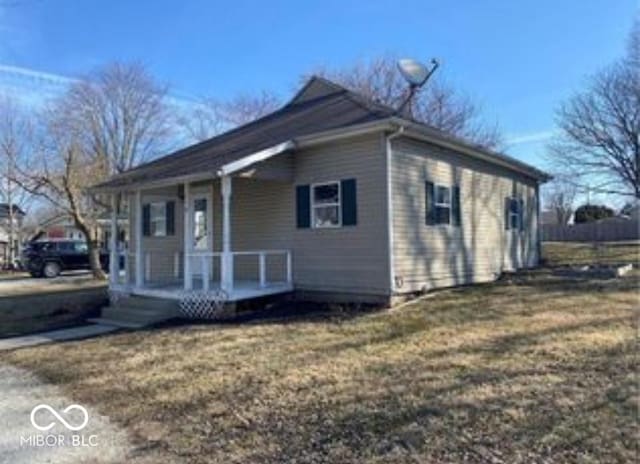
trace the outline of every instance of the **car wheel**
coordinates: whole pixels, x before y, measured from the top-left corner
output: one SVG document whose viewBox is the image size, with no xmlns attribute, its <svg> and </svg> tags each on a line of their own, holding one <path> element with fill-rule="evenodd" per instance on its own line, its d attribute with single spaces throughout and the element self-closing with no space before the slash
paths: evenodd
<svg viewBox="0 0 640 464">
<path fill-rule="evenodd" d="M 52 278 L 56 277 L 60 274 L 61 270 L 60 266 L 58 263 L 54 262 L 46 262 L 43 271 L 44 272 L 44 276 L 48 278 Z"/>
</svg>

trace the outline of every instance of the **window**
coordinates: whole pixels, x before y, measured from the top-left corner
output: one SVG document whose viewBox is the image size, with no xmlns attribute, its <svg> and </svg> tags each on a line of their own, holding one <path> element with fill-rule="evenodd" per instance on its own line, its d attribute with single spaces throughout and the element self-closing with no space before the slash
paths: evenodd
<svg viewBox="0 0 640 464">
<path fill-rule="evenodd" d="M 436 199 L 435 203 L 436 223 L 439 224 L 450 224 L 451 206 L 451 191 L 449 187 L 438 185 L 436 188 Z"/>
<path fill-rule="evenodd" d="M 312 186 L 312 226 L 315 228 L 320 228 L 339 227 L 341 224 L 341 194 L 339 182 L 332 182 L 328 183 L 318 184 Z"/>
<path fill-rule="evenodd" d="M 206 198 L 198 198 L 194 200 L 194 215 L 193 219 L 194 233 L 194 248 L 197 250 L 206 250 L 208 247 L 207 202 Z"/>
<path fill-rule="evenodd" d="M 456 227 L 461 227 L 460 190 L 460 185 L 447 186 L 443 185 L 437 185 L 430 181 L 425 181 L 425 187 L 426 225 L 450 225 Z"/>
<path fill-rule="evenodd" d="M 505 217 L 506 227 L 507 229 L 524 230 L 524 204 L 522 198 L 511 197 L 507 197 L 505 202 L 506 208 Z"/>
<path fill-rule="evenodd" d="M 74 242 L 74 251 L 78 253 L 83 253 L 83 254 L 88 252 L 88 247 L 87 243 L 83 242 Z"/>
<path fill-rule="evenodd" d="M 150 203 L 150 212 L 149 216 L 150 220 L 150 236 L 162 237 L 167 235 L 167 223 L 166 219 L 167 215 L 166 210 L 166 203 L 162 202 L 155 203 Z"/>
</svg>

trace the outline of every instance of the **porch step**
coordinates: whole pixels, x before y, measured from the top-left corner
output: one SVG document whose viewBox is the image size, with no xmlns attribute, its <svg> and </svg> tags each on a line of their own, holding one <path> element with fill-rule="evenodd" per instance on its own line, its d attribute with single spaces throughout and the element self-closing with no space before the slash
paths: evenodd
<svg viewBox="0 0 640 464">
<path fill-rule="evenodd" d="M 177 301 L 154 298 L 135 296 L 131 296 L 123 299 L 114 306 L 109 306 L 102 309 L 101 316 L 98 320 L 102 323 L 107 324 L 130 328 L 139 328 L 170 319 L 179 316 L 178 305 Z"/>
<path fill-rule="evenodd" d="M 147 324 L 128 322 L 122 320 L 118 320 L 103 318 L 91 318 L 86 321 L 93 323 L 116 327 L 132 329 L 137 329 L 145 327 Z"/>
</svg>

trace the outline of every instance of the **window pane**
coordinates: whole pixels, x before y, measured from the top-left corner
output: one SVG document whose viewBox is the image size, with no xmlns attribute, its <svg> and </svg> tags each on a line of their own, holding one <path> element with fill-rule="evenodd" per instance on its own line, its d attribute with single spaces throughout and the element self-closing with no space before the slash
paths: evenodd
<svg viewBox="0 0 640 464">
<path fill-rule="evenodd" d="M 151 224 L 151 234 L 154 236 L 165 236 L 166 234 L 166 221 L 163 217 L 160 221 L 160 219 L 152 219 Z"/>
<path fill-rule="evenodd" d="M 519 219 L 517 214 L 513 214 L 513 212 L 510 216 L 511 222 L 511 228 L 514 229 L 518 229 L 519 227 Z"/>
<path fill-rule="evenodd" d="M 450 209 L 449 207 L 445 207 L 437 206 L 436 209 L 436 223 L 439 224 L 449 224 L 450 220 Z"/>
<path fill-rule="evenodd" d="M 337 206 L 328 206 L 326 207 L 318 207 L 314 208 L 314 227 L 324 227 L 339 226 L 339 210 Z"/>
<path fill-rule="evenodd" d="M 77 242 L 73 245 L 75 245 L 75 251 L 79 253 L 86 253 L 88 250 L 87 243 Z"/>
<path fill-rule="evenodd" d="M 441 204 L 450 204 L 450 189 L 447 187 L 439 186 L 437 187 L 436 198 L 436 203 Z"/>
<path fill-rule="evenodd" d="M 194 248 L 200 250 L 208 248 L 207 214 L 206 216 L 207 209 L 207 199 L 196 199 L 194 202 Z"/>
<path fill-rule="evenodd" d="M 510 202 L 510 212 L 514 214 L 518 214 L 518 200 L 516 199 L 511 199 Z"/>
<path fill-rule="evenodd" d="M 320 185 L 314 187 L 314 204 L 331 203 L 338 203 L 339 199 L 339 188 L 337 183 L 331 183 L 333 184 Z"/>
</svg>

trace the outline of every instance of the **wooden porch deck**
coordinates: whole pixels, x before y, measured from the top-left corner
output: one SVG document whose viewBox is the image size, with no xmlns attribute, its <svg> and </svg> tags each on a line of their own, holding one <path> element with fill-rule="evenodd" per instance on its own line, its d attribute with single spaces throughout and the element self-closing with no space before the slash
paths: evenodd
<svg viewBox="0 0 640 464">
<path fill-rule="evenodd" d="M 234 302 L 271 295 L 291 292 L 293 289 L 293 285 L 286 282 L 269 282 L 262 286 L 258 280 L 236 280 L 234 284 L 233 290 L 228 293 L 226 301 L 230 302 Z M 140 287 L 121 285 L 114 287 L 115 290 L 137 295 L 144 296 L 168 299 L 179 300 L 184 291 L 184 287 L 182 281 L 177 281 L 160 284 L 150 284 Z M 220 285 L 216 283 L 210 283 L 209 292 L 213 294 L 220 291 Z M 197 284 L 198 279 L 194 277 L 194 288 L 192 291 L 202 292 L 202 286 Z"/>
</svg>

